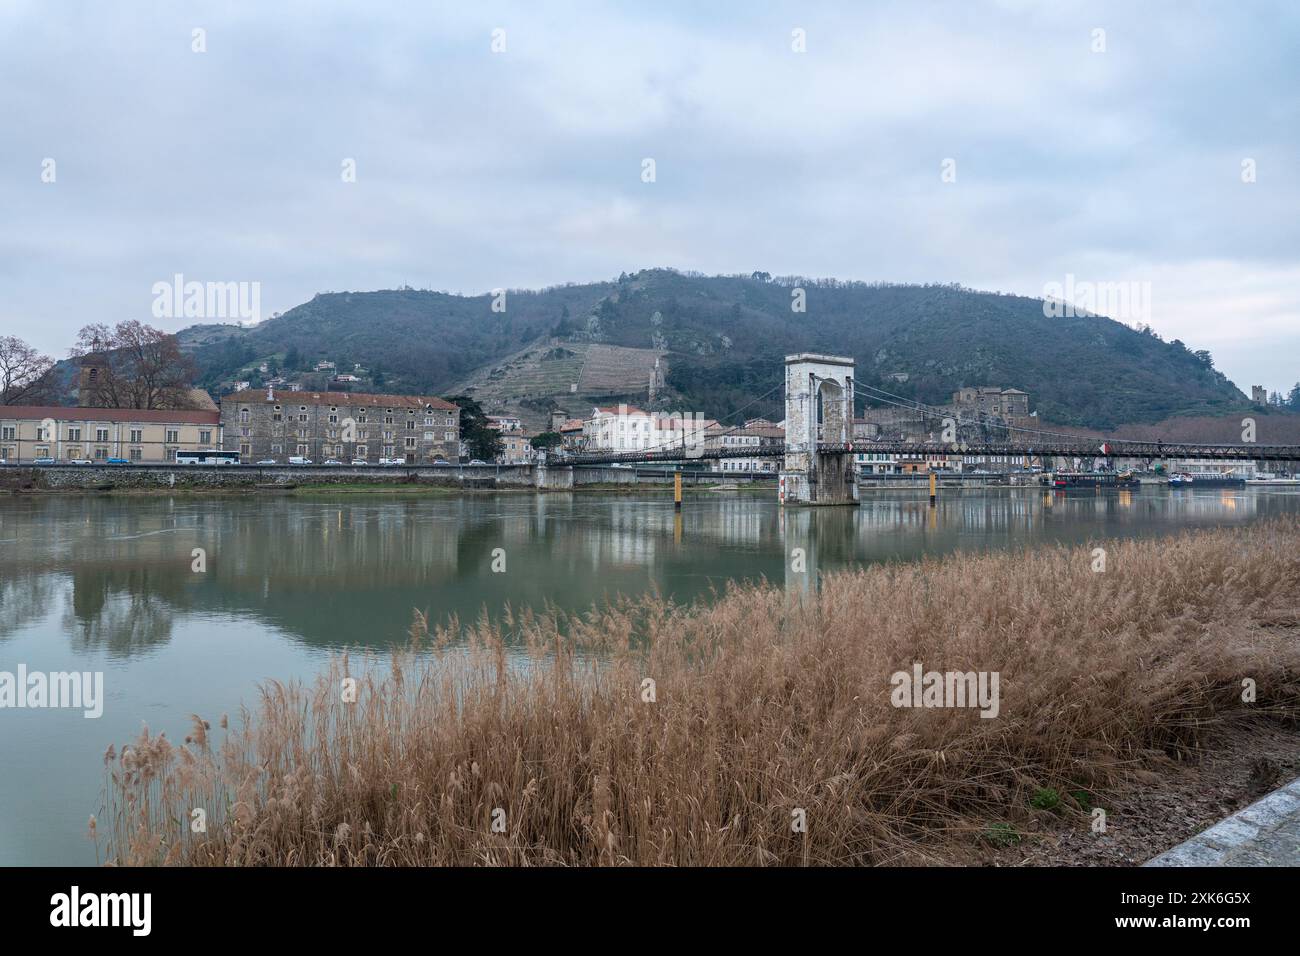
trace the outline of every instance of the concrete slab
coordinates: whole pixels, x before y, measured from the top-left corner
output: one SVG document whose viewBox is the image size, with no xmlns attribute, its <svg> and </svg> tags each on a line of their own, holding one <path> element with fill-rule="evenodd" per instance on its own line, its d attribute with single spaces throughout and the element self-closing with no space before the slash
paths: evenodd
<svg viewBox="0 0 1300 956">
<path fill-rule="evenodd" d="M 1200 866 L 1300 866 L 1300 779 L 1297 779 L 1181 844 L 1147 862 L 1144 866 L 1157 867 Z"/>
</svg>

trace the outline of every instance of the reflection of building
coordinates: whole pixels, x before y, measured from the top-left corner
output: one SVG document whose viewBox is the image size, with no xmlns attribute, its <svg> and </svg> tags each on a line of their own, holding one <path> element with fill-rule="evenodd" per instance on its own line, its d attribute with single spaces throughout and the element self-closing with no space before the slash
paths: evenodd
<svg viewBox="0 0 1300 956">
<path fill-rule="evenodd" d="M 276 459 L 298 456 L 318 461 L 329 458 L 369 460 L 403 458 L 410 464 L 458 457 L 460 408 L 440 398 L 341 392 L 299 392 L 286 397 L 269 389 L 264 393 L 226 396 L 220 409 L 226 449 L 239 451 L 247 460 Z"/>
<path fill-rule="evenodd" d="M 144 462 L 161 462 L 173 460 L 177 450 L 220 447 L 222 441 L 220 415 L 217 411 L 192 410 L 66 407 L 62 406 L 0 406 L 0 458 L 12 462 L 42 458 L 102 461 L 113 459 Z"/>
</svg>

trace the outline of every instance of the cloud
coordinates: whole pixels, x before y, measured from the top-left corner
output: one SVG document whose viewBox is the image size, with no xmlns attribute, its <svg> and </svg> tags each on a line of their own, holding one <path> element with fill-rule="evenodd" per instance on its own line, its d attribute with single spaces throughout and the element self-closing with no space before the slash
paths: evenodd
<svg viewBox="0 0 1300 956">
<path fill-rule="evenodd" d="M 1283 2 L 1242 10 L 1171 3 L 705 5 L 224 3 L 22 4 L 0 11 L 0 234 L 0 327 L 61 355 L 82 323 L 146 316 L 152 283 L 180 272 L 197 280 L 261 282 L 264 312 L 287 309 L 321 290 L 409 284 L 474 292 L 596 279 L 651 265 L 905 281 L 948 281 L 1033 295 L 1068 273 L 1098 281 L 1152 281 L 1153 322 L 1163 335 L 1212 349 L 1234 380 L 1280 388 L 1300 377 L 1295 277 L 1300 221 L 1283 211 L 1300 207 L 1296 44 L 1300 15 Z M 43 158 L 57 159 L 57 183 L 40 182 Z M 1242 159 L 1256 160 L 1257 182 L 1240 182 Z M 657 182 L 640 181 L 643 158 L 656 159 Z M 940 162 L 955 159 L 957 181 L 941 182 Z M 191 52 L 193 29 L 206 30 L 206 53 Z M 357 182 L 341 181 L 343 160 L 356 160 Z M 794 29 L 805 30 L 807 53 L 792 52 Z M 505 30 L 506 52 L 490 50 L 495 28 Z M 1095 29 L 1105 30 L 1105 53 L 1093 53 Z"/>
</svg>

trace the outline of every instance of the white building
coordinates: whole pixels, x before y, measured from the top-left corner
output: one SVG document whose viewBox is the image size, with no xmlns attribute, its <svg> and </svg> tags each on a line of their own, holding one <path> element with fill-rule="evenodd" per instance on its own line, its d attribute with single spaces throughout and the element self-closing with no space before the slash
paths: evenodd
<svg viewBox="0 0 1300 956">
<path fill-rule="evenodd" d="M 691 450 L 705 448 L 707 420 L 699 413 L 672 413 L 648 412 L 632 406 L 620 405 L 616 407 L 595 407 L 592 416 L 583 422 L 583 445 L 586 451 L 602 451 L 620 453 L 641 451 L 650 452 L 683 449 L 689 458 Z"/>
<path fill-rule="evenodd" d="M 708 448 L 729 452 L 754 451 L 754 457 L 730 457 L 711 460 L 710 467 L 711 471 L 727 473 L 777 473 L 780 469 L 781 461 L 780 457 L 762 456 L 757 453 L 763 445 L 781 444 L 784 440 L 784 428 L 763 420 L 753 420 L 741 428 L 723 426 L 716 422 L 709 422 L 706 444 Z"/>
</svg>

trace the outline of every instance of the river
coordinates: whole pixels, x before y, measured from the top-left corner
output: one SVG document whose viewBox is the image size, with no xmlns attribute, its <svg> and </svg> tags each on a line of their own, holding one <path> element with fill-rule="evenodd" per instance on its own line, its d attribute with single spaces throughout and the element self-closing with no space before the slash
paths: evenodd
<svg viewBox="0 0 1300 956">
<path fill-rule="evenodd" d="M 861 508 L 780 510 L 773 492 L 704 492 L 689 497 L 679 516 L 663 488 L 628 494 L 486 494 L 461 497 L 336 494 L 317 496 L 10 496 L 0 500 L 0 672 L 103 672 L 103 714 L 88 720 L 81 709 L 0 708 L 0 865 L 94 863 L 85 824 L 101 803 L 103 751 L 135 737 L 143 724 L 183 739 L 192 712 L 212 720 L 255 701 L 259 681 L 314 677 L 330 653 L 348 646 L 382 647 L 405 641 L 414 607 L 429 612 L 431 621 L 515 606 L 582 608 L 616 593 L 642 593 L 652 587 L 679 600 L 703 599 L 733 578 L 802 584 L 806 575 L 786 580 L 787 556 L 802 547 L 811 572 L 962 550 L 1169 534 L 1184 528 L 1236 525 L 1300 510 L 1300 487 L 1172 491 L 1160 485 L 1133 492 L 1056 494 L 1033 488 L 945 490 L 932 510 L 923 491 L 864 488 Z"/>
</svg>

